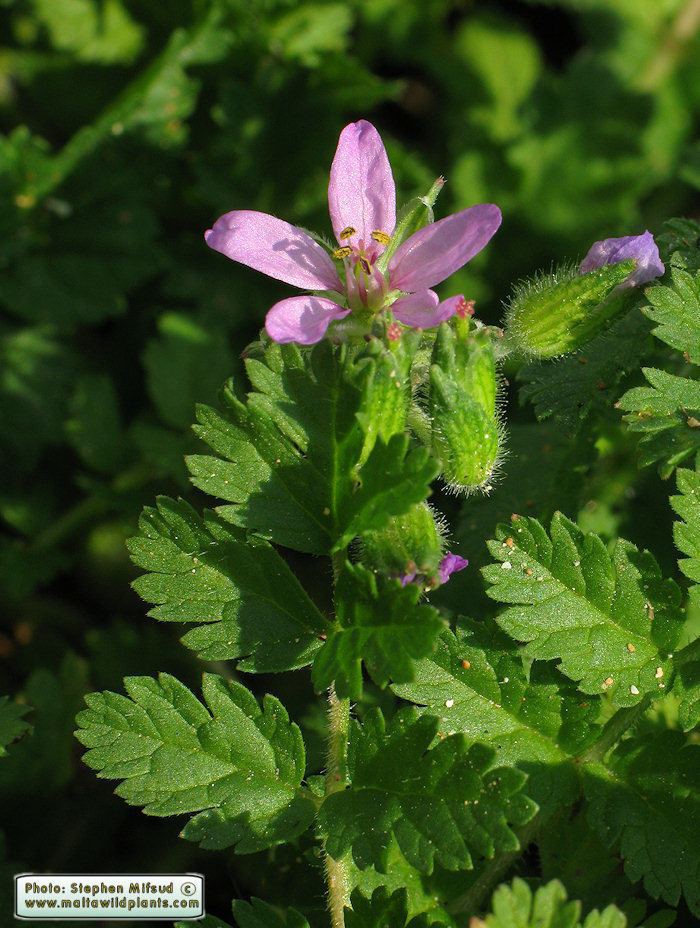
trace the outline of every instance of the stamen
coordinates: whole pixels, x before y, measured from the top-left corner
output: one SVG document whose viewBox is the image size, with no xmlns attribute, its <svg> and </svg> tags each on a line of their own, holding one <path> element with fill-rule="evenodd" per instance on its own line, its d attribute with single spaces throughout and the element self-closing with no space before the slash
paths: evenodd
<svg viewBox="0 0 700 928">
<path fill-rule="evenodd" d="M 386 245 L 390 242 L 390 236 L 386 233 L 380 230 L 374 230 L 371 234 L 371 238 L 377 242 L 381 244 Z"/>
<path fill-rule="evenodd" d="M 333 255 L 334 259 L 343 259 L 347 257 L 352 254 L 352 248 L 349 246 L 343 246 L 334 250 Z"/>
<path fill-rule="evenodd" d="M 350 226 L 343 228 L 338 237 L 340 241 L 348 238 L 356 234 L 356 229 Z"/>
<path fill-rule="evenodd" d="M 358 259 L 363 271 L 368 275 L 371 275 L 372 271 L 371 265 L 369 261 L 365 256 L 362 256 Z"/>
</svg>

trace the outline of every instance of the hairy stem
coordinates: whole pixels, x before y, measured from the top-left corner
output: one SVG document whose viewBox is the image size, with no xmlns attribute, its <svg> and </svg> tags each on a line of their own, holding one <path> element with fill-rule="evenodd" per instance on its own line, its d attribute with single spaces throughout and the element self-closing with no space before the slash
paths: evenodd
<svg viewBox="0 0 700 928">
<path fill-rule="evenodd" d="M 347 781 L 347 751 L 350 714 L 349 700 L 338 698 L 332 686 L 328 693 L 328 712 L 329 734 L 325 788 L 326 797 L 344 789 Z M 350 885 L 347 859 L 335 859 L 326 853 L 325 861 L 326 877 L 328 892 L 328 902 L 332 928 L 344 928 L 344 911 L 349 899 Z"/>
<path fill-rule="evenodd" d="M 328 690 L 328 734 L 327 767 L 325 783 L 325 793 L 326 797 L 345 788 L 348 778 L 347 758 L 350 717 L 350 704 L 348 699 L 339 699 L 333 686 Z M 328 895 L 328 904 L 332 928 L 344 928 L 344 909 L 349 904 L 350 884 L 347 858 L 335 860 L 326 852 L 325 859 L 325 866 Z M 336 584 L 347 555 L 346 550 L 332 554 L 333 579 Z"/>
</svg>

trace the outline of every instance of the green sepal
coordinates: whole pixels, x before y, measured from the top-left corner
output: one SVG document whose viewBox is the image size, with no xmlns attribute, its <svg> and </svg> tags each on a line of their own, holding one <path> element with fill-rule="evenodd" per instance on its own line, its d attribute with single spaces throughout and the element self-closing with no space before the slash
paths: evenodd
<svg viewBox="0 0 700 928">
<path fill-rule="evenodd" d="M 515 347 L 526 356 L 541 358 L 553 358 L 574 350 L 586 343 L 617 316 L 630 307 L 636 293 L 631 289 L 614 292 L 636 268 L 636 261 L 630 260 L 606 266 L 581 275 L 573 268 L 560 270 L 520 285 L 516 290 L 509 307 L 507 317 L 507 335 Z"/>
<path fill-rule="evenodd" d="M 382 272 L 386 271 L 393 255 L 400 245 L 423 227 L 433 222 L 433 207 L 445 183 L 444 178 L 438 177 L 426 195 L 409 200 L 400 211 L 397 220 L 396 226 L 390 241 L 376 263 L 377 268 Z"/>
</svg>

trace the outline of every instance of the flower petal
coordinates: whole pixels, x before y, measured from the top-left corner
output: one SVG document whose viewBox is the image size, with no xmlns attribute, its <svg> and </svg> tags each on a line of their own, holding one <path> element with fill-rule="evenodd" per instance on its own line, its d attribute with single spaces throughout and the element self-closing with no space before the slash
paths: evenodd
<svg viewBox="0 0 700 928">
<path fill-rule="evenodd" d="M 607 239 L 593 244 L 579 267 L 579 272 L 583 274 L 603 266 L 613 264 L 632 259 L 637 260 L 637 266 L 621 286 L 626 287 L 644 284 L 664 274 L 665 266 L 660 258 L 658 247 L 651 232 L 647 230 L 641 235 Z"/>
<path fill-rule="evenodd" d="M 484 248 L 501 224 L 501 212 L 497 206 L 490 204 L 480 204 L 447 217 L 416 232 L 399 247 L 391 260 L 389 267 L 392 288 L 412 292 L 437 285 L 463 266 Z"/>
<path fill-rule="evenodd" d="M 315 344 L 323 338 L 331 322 L 346 317 L 350 311 L 327 299 L 310 295 L 306 295 L 284 299 L 277 303 L 268 311 L 265 322 L 266 331 L 270 338 L 279 343 L 293 342 L 304 345 Z"/>
<path fill-rule="evenodd" d="M 423 290 L 399 299 L 389 308 L 396 318 L 405 325 L 415 328 L 427 329 L 436 326 L 450 317 L 456 312 L 458 297 L 454 297 L 441 303 L 436 293 L 431 290 Z"/>
<path fill-rule="evenodd" d="M 466 568 L 470 564 L 468 560 L 450 552 L 447 552 L 439 564 L 439 575 L 440 583 L 443 584 L 447 582 L 453 573 L 458 572 Z"/>
<path fill-rule="evenodd" d="M 308 289 L 341 290 L 342 286 L 334 264 L 327 252 L 304 231 L 271 215 L 251 210 L 241 210 L 227 213 L 218 219 L 212 228 L 205 233 L 205 242 L 213 249 L 236 261 L 270 276 L 298 287 Z"/>
<path fill-rule="evenodd" d="M 354 229 L 355 233 L 341 240 L 343 245 L 357 246 L 361 239 L 368 245 L 372 245 L 371 232 L 378 231 L 391 235 L 394 230 L 396 219 L 395 185 L 389 161 L 381 138 L 375 127 L 364 119 L 345 127 L 341 133 L 331 168 L 328 192 L 329 210 L 334 231 L 339 242 L 341 233 L 347 229 Z M 382 250 L 381 246 L 374 251 Z"/>
</svg>

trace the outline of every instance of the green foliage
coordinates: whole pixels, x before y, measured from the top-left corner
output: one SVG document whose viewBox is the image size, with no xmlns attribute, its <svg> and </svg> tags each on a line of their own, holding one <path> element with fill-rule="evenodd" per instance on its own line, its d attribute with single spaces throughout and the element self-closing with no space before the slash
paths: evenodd
<svg viewBox="0 0 700 928">
<path fill-rule="evenodd" d="M 582 692 L 593 695 L 607 692 L 616 706 L 633 706 L 646 694 L 658 695 L 670 668 L 669 658 L 681 632 L 680 593 L 674 581 L 663 579 L 654 557 L 619 539 L 610 554 L 598 536 L 584 533 L 558 512 L 552 520 L 550 537 L 535 519 L 516 517 L 511 527 L 500 526 L 495 540 L 489 543 L 489 550 L 498 563 L 483 569 L 490 598 L 511 605 L 498 616 L 498 624 L 515 640 L 526 642 L 525 654 L 536 660 L 558 660 L 561 671 L 578 683 Z"/>
<path fill-rule="evenodd" d="M 433 655 L 417 663 L 413 682 L 392 688 L 399 696 L 422 706 L 437 719 L 441 733 L 462 733 L 468 741 L 486 744 L 495 751 L 493 763 L 519 769 L 528 775 L 526 791 L 541 807 L 572 802 L 578 793 L 577 775 L 571 757 L 585 746 L 596 733 L 595 721 L 599 713 L 598 698 L 583 702 L 573 686 L 549 664 L 537 663 L 527 674 L 514 645 L 494 626 L 463 619 L 455 632 L 444 632 Z"/>
<path fill-rule="evenodd" d="M 695 473 L 680 471 L 675 530 L 688 615 L 677 642 L 676 594 L 647 555 L 616 539 L 620 534 L 654 553 L 666 577 L 675 572 L 669 487 L 637 463 L 692 467 L 700 434 L 697 390 L 700 226 L 689 218 L 660 223 L 669 210 L 697 214 L 700 61 L 689 5 L 678 0 L 519 0 L 497 5 L 391 0 L 176 0 L 12 0 L 0 4 L 0 307 L 0 520 L 1 656 L 9 700 L 0 704 L 0 745 L 27 727 L 20 707 L 32 706 L 32 734 L 10 745 L 0 764 L 2 883 L 18 872 L 199 871 L 207 877 L 208 928 L 228 928 L 227 900 L 240 895 L 234 915 L 241 928 L 327 925 L 330 902 L 335 928 L 463 927 L 483 911 L 495 884 L 520 873 L 534 893 L 504 924 L 529 925 L 539 885 L 558 877 L 584 912 L 617 899 L 631 925 L 664 928 L 675 915 L 652 899 L 687 891 L 677 910 L 679 928 L 697 922 L 696 730 L 700 720 Z M 296 350 L 256 341 L 266 309 L 292 291 L 206 250 L 201 233 L 229 208 L 267 211 L 328 238 L 327 172 L 340 127 L 362 116 L 377 124 L 387 145 L 399 194 L 399 223 L 380 265 L 413 230 L 477 202 L 497 203 L 505 219 L 491 246 L 438 289 L 441 299 L 461 292 L 474 301 L 491 356 L 485 417 L 465 415 L 464 392 L 445 390 L 444 423 L 475 483 L 499 460 L 489 497 L 454 498 L 435 478 L 427 388 L 435 333 L 410 333 L 390 343 L 378 316 L 372 342 Z M 596 239 L 639 232 L 652 229 L 669 273 L 603 333 L 561 361 L 522 364 L 496 329 L 513 282 L 578 260 Z M 606 541 L 599 545 L 559 518 L 553 543 L 531 527 L 544 582 L 525 577 L 517 603 L 486 598 L 479 570 L 496 523 L 523 512 L 545 524 L 558 508 Z M 84 734 L 135 805 L 195 815 L 185 833 L 205 847 L 251 849 L 251 855 L 211 854 L 119 802 L 80 765 L 71 729 L 85 692 L 96 691 Z M 465 776 L 480 790 L 501 769 L 524 789 L 493 803 L 493 819 L 450 842 Z M 446 533 L 402 530 L 432 489 L 431 509 L 455 531 L 448 548 L 470 559 L 470 567 L 437 588 L 435 570 Z M 329 861 L 320 819 L 356 801 L 346 853 Z M 552 887 L 540 888 L 542 916 L 578 926 L 583 916 Z M 231 683 L 209 684 L 207 706 L 190 695 L 202 661 Z M 159 622 L 145 625 L 123 540 L 136 533 L 131 552 L 144 574 L 135 585 Z M 494 566 L 499 594 L 512 599 L 516 571 Z M 270 691 L 300 720 L 307 745 L 308 785 L 298 733 Z M 328 720 L 314 690 L 329 686 L 340 708 Z M 417 577 L 403 589 L 408 546 L 420 552 Z M 355 865 L 365 837 L 384 867 Z M 124 673 L 138 673 L 131 698 L 114 696 Z M 370 539 L 393 534 L 380 559 L 370 559 Z M 207 452 L 189 430 L 197 404 Z M 407 700 L 422 716 L 398 733 Z M 591 576 L 572 577 L 581 544 Z M 522 826 L 514 820 L 533 800 L 541 812 Z M 489 467 L 475 467 L 487 424 Z M 343 751 L 347 724 L 355 732 L 349 765 Z M 380 737 L 375 706 L 393 721 Z M 156 683 L 160 670 L 184 682 Z M 436 357 L 438 383 L 450 361 Z M 343 879 L 328 893 L 335 864 Z"/>
<path fill-rule="evenodd" d="M 237 853 L 250 853 L 296 837 L 310 825 L 314 806 L 300 788 L 306 765 L 302 736 L 277 699 L 267 695 L 261 708 L 245 686 L 205 673 L 202 686 L 206 707 L 176 678 L 161 673 L 157 681 L 147 677 L 125 678 L 128 697 L 109 692 L 89 694 L 86 699 L 89 708 L 78 715 L 78 738 L 88 749 L 84 761 L 102 777 L 123 780 L 115 791 L 130 804 L 142 806 L 146 814 L 162 816 L 197 812 L 185 827 L 182 835 L 210 849 L 234 846 Z"/>
<path fill-rule="evenodd" d="M 11 701 L 9 696 L 1 696 L 0 701 L 0 757 L 6 756 L 8 746 L 32 730 L 32 725 L 24 717 L 31 711 L 31 707 Z"/>
<path fill-rule="evenodd" d="M 480 744 L 469 747 L 463 735 L 444 736 L 431 748 L 438 730 L 438 720 L 426 715 L 418 718 L 408 709 L 396 716 L 388 727 L 378 710 L 366 715 L 363 725 L 354 727 L 350 744 L 350 789 L 327 796 L 320 811 L 320 825 L 326 835 L 326 849 L 335 858 L 350 852 L 361 869 L 372 864 L 380 870 L 386 870 L 389 841 L 392 833 L 409 863 L 429 874 L 436 863 L 449 870 L 472 869 L 475 859 L 493 857 L 495 853 L 516 850 L 519 844 L 511 826 L 524 824 L 535 814 L 536 806 L 521 793 L 526 776 L 511 768 L 490 769 L 494 751 Z"/>
<path fill-rule="evenodd" d="M 239 659 L 239 670 L 269 672 L 294 669 L 310 662 L 322 643 L 318 637 L 328 629 L 328 623 L 309 598 L 283 559 L 268 543 L 261 539 L 246 539 L 243 533 L 210 513 L 201 518 L 187 503 L 161 498 L 156 507 L 144 510 L 139 523 L 140 533 L 128 543 L 135 564 L 149 572 L 134 582 L 134 588 L 148 602 L 156 604 L 149 614 L 160 621 L 200 624 L 183 636 L 183 642 L 206 660 Z"/>
<path fill-rule="evenodd" d="M 372 362 L 354 363 L 344 351 L 333 350 L 328 343 L 320 343 L 306 361 L 296 346 L 271 349 L 264 361 L 252 360 L 247 366 L 255 391 L 242 403 L 229 387 L 225 392 L 223 414 L 202 406 L 198 411 L 197 433 L 217 455 L 194 455 L 187 461 L 195 486 L 228 503 L 216 510 L 231 522 L 293 549 L 318 554 L 341 549 L 363 532 L 382 527 L 388 515 L 398 515 L 425 498 L 437 468 L 423 449 L 410 449 L 406 434 L 394 434 L 386 444 L 379 439 L 361 468 L 357 470 L 365 439 L 357 425 L 361 399 L 374 370 Z"/>
<path fill-rule="evenodd" d="M 591 765 L 585 771 L 584 784 L 589 803 L 589 820 L 606 844 L 619 847 L 627 876 L 634 882 L 641 880 L 650 896 L 676 906 L 682 893 L 691 911 L 697 916 L 700 911 L 700 872 L 697 840 L 700 780 L 699 747 L 695 744 L 687 744 L 680 732 L 664 731 L 653 737 L 643 736 L 622 741 L 607 763 Z"/>
<path fill-rule="evenodd" d="M 567 891 L 560 881 L 554 880 L 538 888 L 534 893 L 524 880 L 516 878 L 510 886 L 504 884 L 495 891 L 492 901 L 493 914 L 488 915 L 482 924 L 487 928 L 625 928 L 627 921 L 624 914 L 614 905 L 608 906 L 603 912 L 593 911 L 581 923 L 579 902 L 567 901 Z"/>
<path fill-rule="evenodd" d="M 409 583 L 404 586 L 397 580 L 382 580 L 360 565 L 345 564 L 341 572 L 336 587 L 336 621 L 328 632 L 327 641 L 315 660 L 312 677 L 318 692 L 334 684 L 339 697 L 358 699 L 362 691 L 362 664 L 377 685 L 383 688 L 390 680 L 403 684 L 414 677 L 414 660 L 424 657 L 433 650 L 438 635 L 445 625 L 438 611 L 427 605 L 417 605 L 421 592 L 417 584 Z"/>
</svg>

